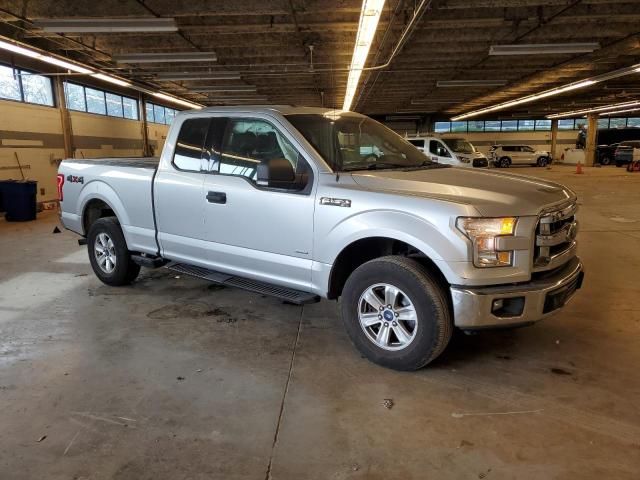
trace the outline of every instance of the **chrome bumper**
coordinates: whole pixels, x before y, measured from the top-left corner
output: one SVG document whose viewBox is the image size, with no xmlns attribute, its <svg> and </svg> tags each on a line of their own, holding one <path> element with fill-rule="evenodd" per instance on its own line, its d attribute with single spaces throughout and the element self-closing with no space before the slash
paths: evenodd
<svg viewBox="0 0 640 480">
<path fill-rule="evenodd" d="M 578 257 L 574 257 L 563 267 L 549 276 L 523 284 L 472 288 L 461 286 L 452 286 L 451 290 L 453 306 L 454 322 L 455 326 L 466 330 L 524 325 L 533 323 L 561 309 L 581 286 L 584 274 L 582 264 Z"/>
</svg>

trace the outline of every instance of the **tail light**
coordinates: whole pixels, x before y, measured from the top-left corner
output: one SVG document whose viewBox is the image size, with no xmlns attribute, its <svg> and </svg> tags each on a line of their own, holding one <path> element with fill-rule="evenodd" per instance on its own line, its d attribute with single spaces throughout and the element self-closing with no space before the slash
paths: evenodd
<svg viewBox="0 0 640 480">
<path fill-rule="evenodd" d="M 58 198 L 61 203 L 63 200 L 63 188 L 65 179 L 63 174 L 58 174 L 57 177 L 57 186 Z"/>
</svg>

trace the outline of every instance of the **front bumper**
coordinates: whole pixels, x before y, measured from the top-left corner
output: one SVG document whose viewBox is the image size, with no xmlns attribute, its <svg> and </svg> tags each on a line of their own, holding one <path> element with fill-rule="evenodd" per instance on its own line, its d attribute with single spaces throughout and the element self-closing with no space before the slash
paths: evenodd
<svg viewBox="0 0 640 480">
<path fill-rule="evenodd" d="M 519 326 L 533 323 L 561 309 L 581 286 L 584 274 L 582 264 L 578 257 L 574 257 L 567 264 L 545 277 L 522 284 L 467 288 L 463 286 L 452 286 L 451 291 L 455 326 L 465 330 Z"/>
</svg>

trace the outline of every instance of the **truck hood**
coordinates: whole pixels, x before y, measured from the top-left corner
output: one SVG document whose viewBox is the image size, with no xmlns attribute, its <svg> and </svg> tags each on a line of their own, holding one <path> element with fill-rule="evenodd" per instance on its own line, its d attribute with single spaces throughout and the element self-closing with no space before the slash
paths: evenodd
<svg viewBox="0 0 640 480">
<path fill-rule="evenodd" d="M 456 168 L 432 168 L 430 169 L 406 171 L 398 170 L 389 170 L 352 174 L 355 183 L 364 188 L 375 191 L 386 191 L 399 194 L 414 195 L 473 206 L 484 216 L 519 216 L 536 215 L 545 207 L 575 199 L 575 194 L 565 186 L 535 178 L 519 175 L 483 170 Z"/>
</svg>

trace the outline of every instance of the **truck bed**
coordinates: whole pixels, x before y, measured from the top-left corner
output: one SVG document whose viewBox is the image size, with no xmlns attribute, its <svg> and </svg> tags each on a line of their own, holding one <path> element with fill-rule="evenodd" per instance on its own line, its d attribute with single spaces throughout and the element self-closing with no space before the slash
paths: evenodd
<svg viewBox="0 0 640 480">
<path fill-rule="evenodd" d="M 84 228 L 83 219 L 90 202 L 103 202 L 111 208 L 119 221 L 130 248 L 135 251 L 152 252 L 156 250 L 152 195 L 152 182 L 159 163 L 159 158 L 130 157 L 124 158 L 69 159 L 63 160 L 59 168 L 59 173 L 64 177 L 63 192 L 63 201 L 61 202 L 62 218 L 65 227 L 82 235 L 88 235 Z"/>
</svg>

